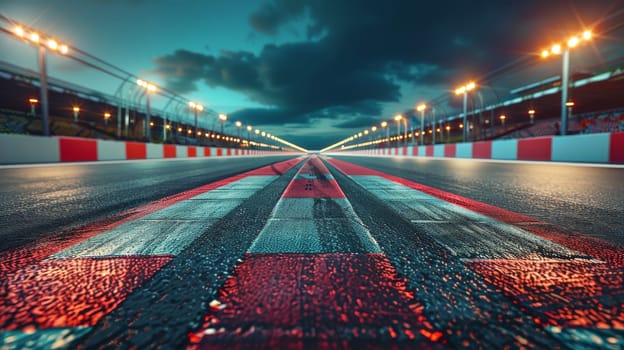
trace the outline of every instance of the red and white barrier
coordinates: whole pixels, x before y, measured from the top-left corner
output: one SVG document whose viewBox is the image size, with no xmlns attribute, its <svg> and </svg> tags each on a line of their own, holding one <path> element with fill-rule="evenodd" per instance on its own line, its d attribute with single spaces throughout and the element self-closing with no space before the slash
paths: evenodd
<svg viewBox="0 0 624 350">
<path fill-rule="evenodd" d="M 395 147 L 383 149 L 359 150 L 351 150 L 338 153 L 343 154 L 401 156 L 408 156 L 448 158 L 483 159 L 506 160 L 540 161 L 595 163 L 624 163 L 624 131 L 615 133 L 608 133 L 560 136 L 554 136 L 520 139 L 511 139 L 465 143 L 399 147 Z"/>
<path fill-rule="evenodd" d="M 6 134 L 0 134 L 0 164 L 48 163 L 86 161 L 130 160 L 151 159 L 176 158 L 238 157 L 243 156 L 256 156 L 286 154 L 285 152 L 227 148 L 146 143 L 127 141 L 115 141 L 69 137 L 46 137 L 26 135 Z"/>
</svg>

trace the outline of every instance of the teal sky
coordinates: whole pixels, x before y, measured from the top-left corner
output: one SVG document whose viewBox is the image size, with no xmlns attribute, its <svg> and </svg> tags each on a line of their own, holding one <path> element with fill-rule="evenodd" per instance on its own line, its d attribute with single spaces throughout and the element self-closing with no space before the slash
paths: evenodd
<svg viewBox="0 0 624 350">
<path fill-rule="evenodd" d="M 573 70 L 605 70 L 623 60 L 622 27 L 617 25 L 624 21 L 624 6 L 620 0 L 577 0 L 557 1 L 527 0 L 519 2 L 480 0 L 444 0 L 433 2 L 364 0 L 349 1 L 283 0 L 234 1 L 230 0 L 0 0 L 0 13 L 25 25 L 40 30 L 103 60 L 201 103 L 211 109 L 312 149 L 321 148 L 412 108 L 418 103 L 446 96 L 440 110 L 456 113 L 459 102 L 450 92 L 459 84 L 485 76 L 505 65 L 533 54 L 548 45 L 588 26 L 610 31 L 573 55 Z M 49 76 L 112 95 L 122 82 L 64 57 L 49 54 Z M 502 97 L 511 89 L 560 75 L 560 61 L 534 62 L 497 75 L 485 83 L 496 88 Z M 7 35 L 0 35 L 0 60 L 33 70 L 37 70 L 37 54 L 33 46 Z M 153 103 L 157 107 L 166 103 L 157 99 Z"/>
</svg>

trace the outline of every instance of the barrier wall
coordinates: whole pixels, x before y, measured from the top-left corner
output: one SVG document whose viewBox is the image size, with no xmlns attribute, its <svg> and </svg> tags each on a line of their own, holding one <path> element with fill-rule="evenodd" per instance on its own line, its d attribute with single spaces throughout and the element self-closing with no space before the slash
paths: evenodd
<svg viewBox="0 0 624 350">
<path fill-rule="evenodd" d="M 286 152 L 252 150 L 248 149 L 236 149 L 228 148 L 144 143 L 127 141 L 114 141 L 68 137 L 47 137 L 12 134 L 0 134 L 0 164 L 50 163 L 59 162 L 153 159 L 174 158 L 238 157 L 243 156 L 256 156 L 286 154 Z"/>
<path fill-rule="evenodd" d="M 387 155 L 393 156 L 400 155 L 425 157 L 450 158 L 545 161 L 593 163 L 624 163 L 624 131 L 615 133 L 608 133 L 560 136 L 554 136 L 520 139 L 510 139 L 467 143 L 398 147 L 387 149 L 375 149 L 337 152 L 336 154 L 374 155 L 378 156 Z M 403 153 L 401 149 L 407 149 Z"/>
</svg>

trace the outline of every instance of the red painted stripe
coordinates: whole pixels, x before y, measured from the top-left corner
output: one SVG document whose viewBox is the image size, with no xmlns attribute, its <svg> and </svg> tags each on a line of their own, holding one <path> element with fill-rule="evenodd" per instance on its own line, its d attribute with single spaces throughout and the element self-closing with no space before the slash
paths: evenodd
<svg viewBox="0 0 624 350">
<path fill-rule="evenodd" d="M 126 147 L 126 159 L 130 160 L 131 159 L 146 159 L 147 157 L 146 143 L 131 142 L 127 142 L 125 143 Z"/>
<path fill-rule="evenodd" d="M 211 155 L 211 151 L 210 147 L 204 147 L 204 156 L 206 157 L 210 157 Z"/>
<path fill-rule="evenodd" d="M 613 267 L 624 267 L 624 248 L 609 242 L 574 232 L 563 232 L 558 228 L 532 217 L 514 212 L 468 198 L 394 176 L 336 159 L 328 159 L 329 163 L 347 175 L 376 175 L 398 183 L 473 211 L 490 217 L 505 223 L 520 227 L 527 231 L 561 245 L 604 261 Z"/>
<path fill-rule="evenodd" d="M 197 150 L 195 146 L 188 146 L 187 151 L 188 158 L 189 157 L 196 157 L 197 155 Z"/>
<path fill-rule="evenodd" d="M 477 142 L 473 143 L 473 152 L 472 157 L 474 158 L 487 159 L 491 159 L 492 157 L 492 142 L 490 141 L 480 141 L 482 142 Z"/>
<path fill-rule="evenodd" d="M 455 158 L 456 156 L 456 144 L 445 144 L 444 147 L 444 157 Z"/>
<path fill-rule="evenodd" d="M 293 179 L 288 186 L 282 196 L 282 198 L 346 198 L 346 197 L 334 179 L 328 180 L 317 180 L 297 179 Z"/>
<path fill-rule="evenodd" d="M 416 145 L 412 148 L 412 156 L 418 156 L 419 154 L 419 149 L 420 147 Z"/>
<path fill-rule="evenodd" d="M 542 138 L 526 139 L 522 139 L 518 140 L 517 160 L 521 160 L 546 161 L 552 161 L 552 137 L 540 137 Z"/>
<path fill-rule="evenodd" d="M 258 175 L 280 175 L 300 162 L 302 159 L 291 159 L 227 178 L 161 199 L 114 215 L 106 219 L 74 229 L 69 232 L 60 232 L 31 243 L 12 251 L 0 252 L 0 280 L 7 274 L 41 260 L 103 232 L 108 231 L 122 224 L 142 217 L 182 201 L 249 176 Z"/>
<path fill-rule="evenodd" d="M 0 300 L 0 330 L 16 330 L 27 326 L 39 328 L 94 326 L 99 319 L 113 310 L 124 301 L 127 295 L 140 286 L 168 262 L 172 260 L 172 256 L 133 256 L 98 259 L 64 259 L 43 261 L 36 265 L 26 267 L 14 273 L 5 275 L 0 281 L 0 288 L 3 292 L 3 296 Z"/>
<path fill-rule="evenodd" d="M 267 166 L 254 170 L 250 171 L 245 174 L 249 175 L 281 175 L 289 170 L 302 161 L 302 159 L 298 158 L 288 160 L 284 161 Z"/>
<path fill-rule="evenodd" d="M 217 148 L 217 156 L 219 157 L 223 156 L 223 152 L 222 148 Z"/>
<path fill-rule="evenodd" d="M 97 148 L 97 140 L 93 139 L 94 140 L 62 137 L 59 138 L 60 154 L 60 158 L 61 162 L 86 161 L 98 161 Z"/>
<path fill-rule="evenodd" d="M 616 133 L 612 133 L 610 136 L 610 144 L 609 163 L 624 163 L 624 132 L 620 132 Z"/>
<path fill-rule="evenodd" d="M 239 149 L 235 149 L 235 155 L 238 156 L 239 154 L 240 149 L 239 151 Z"/>
<path fill-rule="evenodd" d="M 323 177 L 319 177 L 316 179 L 293 179 L 288 186 L 282 195 L 282 198 L 346 198 L 346 197 L 335 180 L 331 179 L 328 180 Z M 318 157 L 312 156 L 307 161 L 299 170 L 298 174 L 318 175 L 331 174 L 327 168 Z"/>
<path fill-rule="evenodd" d="M 164 145 L 163 146 L 163 154 L 164 158 L 176 158 L 176 152 L 177 154 L 176 145 L 170 145 L 166 144 Z"/>
<path fill-rule="evenodd" d="M 433 157 L 434 153 L 434 146 L 432 145 L 427 145 L 426 148 L 426 153 L 425 151 L 427 157 Z"/>
<path fill-rule="evenodd" d="M 581 261 L 502 260 L 467 261 L 470 267 L 499 289 L 507 296 L 524 307 L 533 309 L 534 320 L 538 325 L 568 327 L 609 328 L 624 329 L 624 310 L 621 299 L 624 294 L 624 271 L 610 268 L 604 264 Z"/>
<path fill-rule="evenodd" d="M 199 330 L 189 334 L 190 345 L 205 349 L 226 344 L 228 348 L 236 348 L 272 344 L 274 349 L 293 345 L 297 348 L 351 348 L 358 344 L 383 340 L 385 345 L 395 339 L 411 340 L 409 346 L 429 348 L 436 343 L 445 343 L 442 332 L 436 331 L 423 314 L 424 305 L 415 299 L 413 292 L 408 291 L 405 279 L 398 276 L 392 264 L 382 254 L 248 254 L 224 284 Z M 242 326 L 246 331 L 238 331 Z"/>
<path fill-rule="evenodd" d="M 232 150 L 231 148 L 227 148 L 226 150 L 227 154 L 227 156 L 231 156 L 232 154 Z"/>
<path fill-rule="evenodd" d="M 402 149 L 402 154 L 403 156 L 407 156 L 407 146 L 404 146 Z"/>
</svg>

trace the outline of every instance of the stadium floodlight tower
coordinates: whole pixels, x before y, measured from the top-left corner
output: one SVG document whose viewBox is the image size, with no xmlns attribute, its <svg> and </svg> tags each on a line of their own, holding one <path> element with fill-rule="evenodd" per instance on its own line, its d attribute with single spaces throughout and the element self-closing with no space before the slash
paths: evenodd
<svg viewBox="0 0 624 350">
<path fill-rule="evenodd" d="M 13 30 L 13 34 L 17 37 L 38 47 L 38 53 L 40 77 L 40 102 L 41 110 L 42 132 L 44 136 L 50 136 L 49 117 L 48 92 L 47 65 L 46 64 L 46 53 L 48 50 L 59 53 L 62 55 L 67 55 L 69 51 L 69 45 L 60 43 L 57 40 L 50 36 L 40 34 L 39 32 L 21 25 L 16 25 Z"/>
<path fill-rule="evenodd" d="M 387 121 L 382 121 L 380 124 L 381 127 L 386 129 L 386 142 L 389 142 L 389 130 Z"/>
<path fill-rule="evenodd" d="M 567 134 L 568 114 L 568 108 L 567 104 L 571 101 L 568 101 L 569 78 L 570 56 L 570 50 L 578 46 L 583 41 L 588 41 L 592 39 L 592 32 L 589 30 L 585 30 L 581 35 L 568 38 L 567 45 L 563 46 L 560 44 L 554 44 L 549 50 L 545 49 L 541 53 L 542 58 L 547 58 L 552 55 L 562 55 L 561 95 L 561 122 L 560 133 L 562 136 Z"/>
<path fill-rule="evenodd" d="M 218 118 L 221 125 L 221 133 L 223 136 L 224 130 L 224 123 L 227 121 L 228 117 L 227 115 L 222 113 L 218 115 Z"/>
<path fill-rule="evenodd" d="M 423 145 L 424 143 L 424 120 L 425 112 L 427 108 L 427 105 L 424 103 L 420 103 L 416 108 L 419 113 L 420 111 L 421 116 L 421 120 L 420 139 L 420 145 Z"/>
<path fill-rule="evenodd" d="M 189 104 L 190 109 L 193 110 L 194 114 L 194 129 L 195 133 L 194 137 L 196 137 L 196 139 L 199 134 L 198 125 L 198 113 L 204 111 L 204 106 L 201 104 L 194 102 L 190 101 Z"/>
<path fill-rule="evenodd" d="M 151 119 L 151 113 L 150 98 L 151 94 L 157 91 L 156 85 L 141 79 L 137 79 L 137 85 L 144 89 L 146 93 L 146 117 L 145 130 L 144 134 L 147 141 L 150 142 L 151 140 L 151 127 L 150 123 Z"/>
<path fill-rule="evenodd" d="M 468 138 L 467 115 L 467 99 L 468 93 L 476 88 L 476 84 L 473 82 L 469 82 L 469 83 L 456 89 L 455 92 L 456 95 L 463 95 L 463 136 L 462 138 L 463 142 L 466 142 Z"/>
<path fill-rule="evenodd" d="M 405 120 L 404 119 L 403 115 L 399 114 L 398 114 L 394 116 L 394 119 L 397 123 L 397 138 L 396 136 L 397 143 L 397 147 L 400 143 L 400 127 L 401 121 Z M 406 130 L 406 127 L 405 128 Z"/>
</svg>

